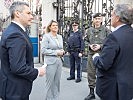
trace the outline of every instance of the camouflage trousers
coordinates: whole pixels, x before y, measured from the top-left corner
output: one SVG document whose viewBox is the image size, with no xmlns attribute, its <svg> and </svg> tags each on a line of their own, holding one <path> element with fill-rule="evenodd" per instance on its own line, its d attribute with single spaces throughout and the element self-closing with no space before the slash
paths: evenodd
<svg viewBox="0 0 133 100">
<path fill-rule="evenodd" d="M 89 82 L 88 86 L 91 88 L 95 88 L 96 82 L 96 69 L 94 65 L 93 66 L 92 57 L 94 55 L 89 54 L 88 57 L 88 63 L 87 72 L 88 84 Z"/>
</svg>

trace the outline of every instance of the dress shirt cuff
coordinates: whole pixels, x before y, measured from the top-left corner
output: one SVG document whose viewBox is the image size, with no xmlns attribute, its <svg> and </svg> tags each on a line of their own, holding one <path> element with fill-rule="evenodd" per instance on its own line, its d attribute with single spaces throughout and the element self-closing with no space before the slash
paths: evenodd
<svg viewBox="0 0 133 100">
<path fill-rule="evenodd" d="M 92 57 L 94 61 L 94 59 L 95 57 L 100 56 L 99 53 L 95 53 Z"/>
<path fill-rule="evenodd" d="M 38 78 L 40 74 L 40 70 L 38 68 Z"/>
</svg>

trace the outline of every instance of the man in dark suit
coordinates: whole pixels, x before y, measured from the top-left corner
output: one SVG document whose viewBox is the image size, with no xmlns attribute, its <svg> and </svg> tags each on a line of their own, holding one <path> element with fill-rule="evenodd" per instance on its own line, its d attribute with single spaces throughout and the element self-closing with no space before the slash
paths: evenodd
<svg viewBox="0 0 133 100">
<path fill-rule="evenodd" d="M 0 95 L 2 98 L 2 100 L 29 100 L 29 96 L 31 92 L 32 86 L 33 81 L 38 77 L 36 76 L 43 76 L 45 72 L 44 68 L 40 67 L 42 68 L 36 69 L 34 68 L 33 57 L 32 51 L 33 51 L 32 45 L 26 32 L 26 27 L 30 25 L 31 25 L 31 21 L 33 20 L 33 17 L 28 4 L 27 3 L 18 1 L 13 3 L 10 8 L 10 12 L 12 21 L 11 23 L 3 33 L 2 35 L 1 42 L 1 73 L 3 77 L 1 81 L 0 79 Z"/>
<path fill-rule="evenodd" d="M 111 25 L 115 28 L 113 32 L 109 34 L 103 46 L 102 51 L 100 54 L 100 56 L 98 53 L 93 55 L 93 62 L 95 66 L 97 69 L 97 77 L 96 88 L 96 92 L 101 99 L 104 100 L 132 100 L 133 98 L 133 29 L 131 26 L 131 25 L 133 22 L 133 9 L 130 5 L 124 4 L 117 4 L 112 12 L 111 17 Z"/>
</svg>

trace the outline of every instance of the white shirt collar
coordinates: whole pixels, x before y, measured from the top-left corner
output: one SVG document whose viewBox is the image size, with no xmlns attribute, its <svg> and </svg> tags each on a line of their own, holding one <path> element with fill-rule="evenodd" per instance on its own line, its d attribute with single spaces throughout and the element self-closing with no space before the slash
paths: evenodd
<svg viewBox="0 0 133 100">
<path fill-rule="evenodd" d="M 115 31 L 119 29 L 121 27 L 127 24 L 123 24 L 121 25 L 120 25 L 113 29 L 115 30 L 112 31 Z"/>
<path fill-rule="evenodd" d="M 15 21 L 11 21 L 16 24 L 22 28 L 24 32 L 26 31 L 25 27 L 19 23 Z"/>
</svg>

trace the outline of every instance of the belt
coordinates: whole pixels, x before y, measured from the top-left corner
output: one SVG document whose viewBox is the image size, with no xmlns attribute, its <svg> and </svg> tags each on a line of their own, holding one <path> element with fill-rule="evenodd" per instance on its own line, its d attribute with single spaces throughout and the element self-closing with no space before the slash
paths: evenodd
<svg viewBox="0 0 133 100">
<path fill-rule="evenodd" d="M 61 56 L 53 55 L 47 55 L 45 56 L 55 57 L 59 57 Z"/>
</svg>

